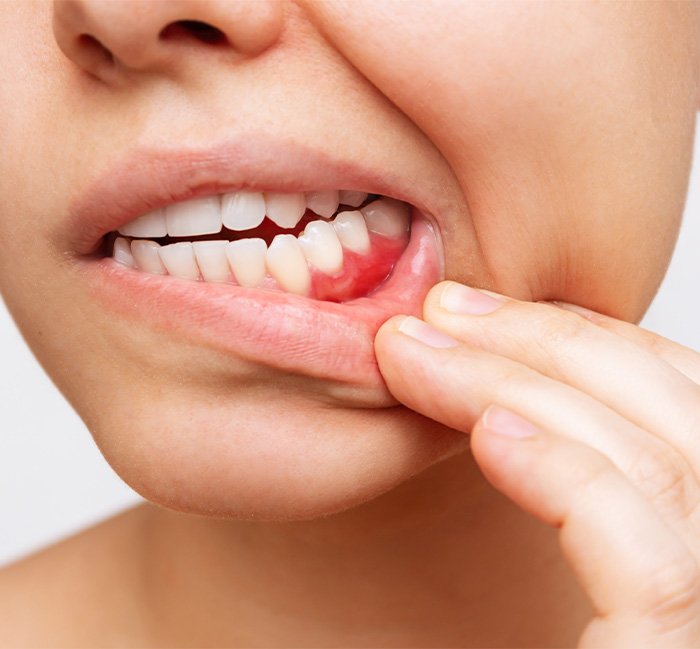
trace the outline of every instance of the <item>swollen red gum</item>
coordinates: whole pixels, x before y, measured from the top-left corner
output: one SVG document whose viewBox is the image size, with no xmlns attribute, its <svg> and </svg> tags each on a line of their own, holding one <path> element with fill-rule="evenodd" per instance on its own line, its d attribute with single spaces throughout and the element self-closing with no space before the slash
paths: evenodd
<svg viewBox="0 0 700 649">
<path fill-rule="evenodd" d="M 368 295 L 382 284 L 391 271 L 406 247 L 410 236 L 409 232 L 398 238 L 387 237 L 370 232 L 370 250 L 365 256 L 343 248 L 344 257 L 341 272 L 334 276 L 327 275 L 310 266 L 311 276 L 311 288 L 309 297 L 330 302 L 343 302 Z M 310 221 L 326 220 L 308 210 L 294 229 L 281 229 L 267 218 L 256 229 L 244 232 L 246 237 L 262 237 L 269 245 L 276 234 L 289 233 L 298 236 Z M 263 287 L 281 290 L 275 281 L 264 282 Z"/>
<path fill-rule="evenodd" d="M 390 238 L 370 232 L 370 251 L 365 255 L 356 253 L 343 248 L 343 266 L 339 275 L 329 276 L 311 267 L 311 275 L 312 279 L 310 297 L 325 301 L 342 302 L 368 295 L 374 290 L 380 286 L 384 279 L 388 276 L 408 244 L 409 233 L 400 238 Z"/>
</svg>

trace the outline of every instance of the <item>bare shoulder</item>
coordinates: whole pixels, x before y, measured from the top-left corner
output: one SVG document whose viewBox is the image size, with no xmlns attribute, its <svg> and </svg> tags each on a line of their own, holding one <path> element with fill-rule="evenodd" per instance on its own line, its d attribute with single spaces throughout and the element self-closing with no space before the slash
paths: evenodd
<svg viewBox="0 0 700 649">
<path fill-rule="evenodd" d="M 138 583 L 141 531 L 145 523 L 145 506 L 139 506 L 100 523 L 0 570 L 0 608 L 3 612 L 3 623 L 0 629 L 0 648 L 48 646 L 55 647 L 104 646 L 124 646 L 132 636 L 133 625 L 138 619 L 133 610 L 136 606 L 135 588 Z"/>
</svg>

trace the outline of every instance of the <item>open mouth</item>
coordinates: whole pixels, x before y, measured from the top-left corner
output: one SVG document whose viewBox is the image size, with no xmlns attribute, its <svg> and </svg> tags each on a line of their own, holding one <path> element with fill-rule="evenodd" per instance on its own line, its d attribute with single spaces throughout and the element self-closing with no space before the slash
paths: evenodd
<svg viewBox="0 0 700 649">
<path fill-rule="evenodd" d="M 114 261 L 146 273 L 214 283 L 227 283 L 249 288 L 264 288 L 332 302 L 343 302 L 372 294 L 389 275 L 408 244 L 410 233 L 410 206 L 398 200 L 351 190 L 329 190 L 301 193 L 256 192 L 244 190 L 197 198 L 169 205 L 137 217 L 106 237 Z"/>
<path fill-rule="evenodd" d="M 152 149 L 132 151 L 97 179 L 70 207 L 71 218 L 65 229 L 79 283 L 84 283 L 92 300 L 112 316 L 109 321 L 125 344 L 140 344 L 133 332 L 148 329 L 173 341 L 213 350 L 223 359 L 231 359 L 233 372 L 239 361 L 321 381 L 315 388 L 363 408 L 395 405 L 378 370 L 372 342 L 380 325 L 396 313 L 420 315 L 425 294 L 442 276 L 442 252 L 436 224 L 426 203 L 431 195 L 412 178 L 398 178 L 385 168 L 338 159 L 295 142 L 274 141 L 262 135 L 255 138 L 240 137 L 206 149 Z"/>
</svg>

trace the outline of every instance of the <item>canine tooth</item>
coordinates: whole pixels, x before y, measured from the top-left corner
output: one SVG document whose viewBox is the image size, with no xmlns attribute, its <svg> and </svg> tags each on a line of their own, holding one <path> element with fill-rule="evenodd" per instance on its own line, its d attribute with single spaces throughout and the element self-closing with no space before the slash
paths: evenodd
<svg viewBox="0 0 700 649">
<path fill-rule="evenodd" d="M 231 273 L 226 256 L 226 246 L 230 243 L 226 240 L 211 240 L 207 241 L 199 241 L 192 244 L 196 261 L 202 276 L 206 282 L 226 282 L 231 280 Z"/>
<path fill-rule="evenodd" d="M 131 245 L 131 249 L 136 265 L 139 269 L 152 274 L 168 274 L 162 262 L 158 251 L 161 245 L 153 241 L 140 239 L 132 241 Z"/>
<path fill-rule="evenodd" d="M 122 235 L 133 237 L 163 237 L 167 235 L 167 229 L 164 209 L 158 209 L 147 213 L 135 219 L 118 230 Z"/>
<path fill-rule="evenodd" d="M 123 238 L 119 237 L 114 240 L 113 255 L 114 261 L 129 267 L 135 267 L 134 259 L 130 247 L 129 242 Z"/>
<path fill-rule="evenodd" d="M 306 204 L 309 209 L 316 214 L 323 217 L 329 218 L 333 216 L 337 210 L 339 205 L 339 194 L 338 190 L 329 190 L 325 191 L 320 191 L 310 192 L 306 194 Z"/>
<path fill-rule="evenodd" d="M 378 234 L 385 236 L 398 238 L 409 230 L 410 221 L 409 210 L 407 204 L 397 200 L 388 198 L 381 198 L 367 205 L 360 210 L 366 221 L 369 230 Z"/>
<path fill-rule="evenodd" d="M 224 226 L 230 230 L 241 231 L 254 228 L 260 225 L 265 216 L 266 208 L 265 201 L 262 193 L 247 191 L 239 191 L 222 195 L 222 221 Z"/>
<path fill-rule="evenodd" d="M 307 224 L 303 234 L 297 238 L 307 260 L 313 264 L 317 269 L 326 274 L 333 275 L 341 270 L 343 263 L 343 249 L 332 225 L 328 221 L 317 220 Z"/>
<path fill-rule="evenodd" d="M 200 275 L 192 247 L 192 243 L 188 242 L 181 242 L 164 246 L 159 249 L 159 253 L 162 261 L 169 273 L 171 275 L 187 279 L 199 279 Z"/>
<path fill-rule="evenodd" d="M 367 199 L 368 193 L 358 191 L 350 190 L 339 190 L 339 202 L 344 205 L 348 205 L 354 207 L 358 207 Z"/>
<path fill-rule="evenodd" d="M 170 205 L 165 208 L 165 212 L 167 227 L 167 234 L 171 236 L 190 236 L 217 233 L 221 230 L 221 215 L 220 198 L 216 196 L 208 196 Z"/>
<path fill-rule="evenodd" d="M 347 249 L 360 254 L 368 254 L 370 247 L 370 241 L 367 226 L 364 217 L 360 211 L 353 210 L 339 213 L 332 222 L 333 226 L 342 246 Z"/>
<path fill-rule="evenodd" d="M 266 263 L 268 271 L 284 290 L 293 293 L 304 295 L 308 293 L 310 286 L 310 274 L 307 263 L 297 238 L 290 234 L 280 234 L 275 236 L 267 252 Z"/>
<path fill-rule="evenodd" d="M 301 219 L 305 212 L 306 208 L 306 199 L 303 193 L 271 193 L 265 193 L 266 213 L 269 219 L 282 228 L 289 229 L 295 227 Z"/>
<path fill-rule="evenodd" d="M 262 238 L 246 238 L 230 242 L 226 246 L 225 253 L 235 278 L 239 285 L 253 288 L 259 286 L 265 278 L 266 272 L 266 259 L 267 245 Z"/>
</svg>

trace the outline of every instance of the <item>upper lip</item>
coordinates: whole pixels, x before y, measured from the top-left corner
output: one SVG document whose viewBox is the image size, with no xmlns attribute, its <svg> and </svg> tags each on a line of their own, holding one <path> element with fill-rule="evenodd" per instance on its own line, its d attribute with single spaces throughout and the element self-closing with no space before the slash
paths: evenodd
<svg viewBox="0 0 700 649">
<path fill-rule="evenodd" d="M 217 194 L 244 189 L 262 191 L 299 192 L 329 189 L 350 189 L 385 195 L 410 203 L 429 218 L 435 213 L 430 204 L 430 197 L 421 195 L 419 187 L 387 169 L 374 168 L 370 160 L 362 166 L 295 142 L 284 142 L 262 134 L 248 135 L 244 138 L 236 138 L 207 148 L 140 148 L 133 150 L 104 172 L 70 205 L 67 236 L 70 250 L 80 255 L 92 254 L 97 250 L 103 237 L 141 215 L 153 209 L 199 196 Z"/>
</svg>

